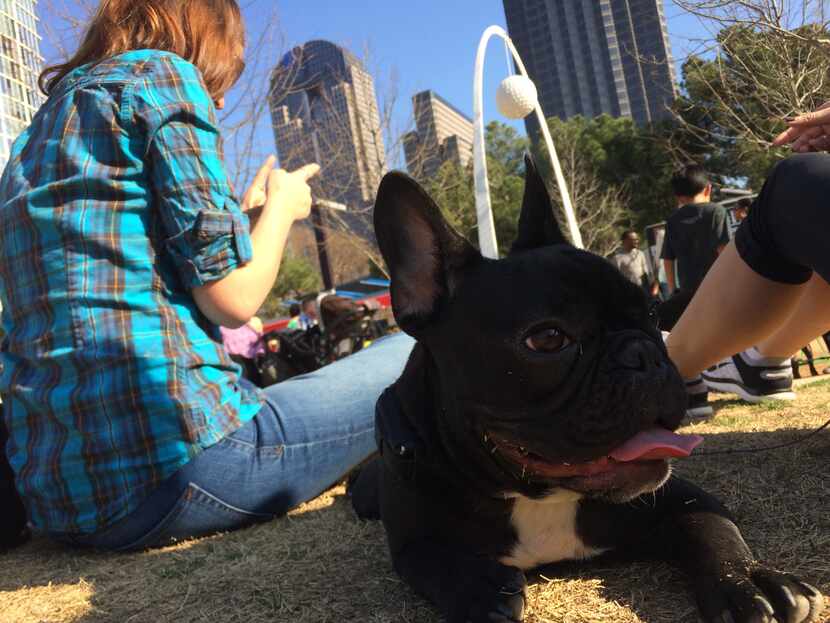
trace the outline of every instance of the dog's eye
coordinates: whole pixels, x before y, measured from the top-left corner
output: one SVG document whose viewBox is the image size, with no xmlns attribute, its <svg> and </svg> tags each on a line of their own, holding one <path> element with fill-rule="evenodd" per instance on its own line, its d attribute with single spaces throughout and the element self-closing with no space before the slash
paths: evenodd
<svg viewBox="0 0 830 623">
<path fill-rule="evenodd" d="M 570 341 L 566 335 L 558 329 L 554 328 L 548 328 L 535 332 L 526 338 L 525 343 L 531 350 L 539 352 L 545 352 L 549 353 L 558 351 L 570 344 Z"/>
</svg>

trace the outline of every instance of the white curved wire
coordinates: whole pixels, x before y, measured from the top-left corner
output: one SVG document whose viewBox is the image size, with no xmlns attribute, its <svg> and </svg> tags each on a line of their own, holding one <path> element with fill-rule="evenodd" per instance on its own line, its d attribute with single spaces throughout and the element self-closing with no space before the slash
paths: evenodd
<svg viewBox="0 0 830 623">
<path fill-rule="evenodd" d="M 475 198 L 480 251 L 485 257 L 498 258 L 498 248 L 491 206 L 486 160 L 483 109 L 483 70 L 487 44 L 492 36 L 497 36 L 501 38 L 510 51 L 521 74 L 530 79 L 518 52 L 504 29 L 494 24 L 485 30 L 479 43 L 476 57 L 474 79 L 474 134 L 473 149 Z M 584 246 L 561 167 L 540 103 L 537 98 L 534 110 L 550 156 L 555 176 L 562 200 L 572 244 L 580 249 Z"/>
</svg>

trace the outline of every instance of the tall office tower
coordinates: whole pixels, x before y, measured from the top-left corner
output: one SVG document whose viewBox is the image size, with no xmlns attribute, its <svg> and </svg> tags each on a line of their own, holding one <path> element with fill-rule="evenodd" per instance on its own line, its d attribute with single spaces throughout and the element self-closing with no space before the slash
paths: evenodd
<svg viewBox="0 0 830 623">
<path fill-rule="evenodd" d="M 614 116 L 632 117 L 638 125 L 656 121 L 670 116 L 668 108 L 677 96 L 677 90 L 662 0 L 503 0 L 509 32 L 539 92 L 540 103 L 546 116 L 557 116 L 564 119 L 577 115 L 592 117 L 605 113 Z M 535 121 L 528 117 L 528 131 L 533 130 Z"/>
<path fill-rule="evenodd" d="M 404 137 L 404 147 L 408 171 L 417 178 L 424 179 L 433 176 L 444 162 L 451 161 L 465 168 L 473 156 L 473 123 L 469 118 L 434 92 L 430 90 L 417 93 L 412 99 L 416 130 L 408 133 Z"/>
<path fill-rule="evenodd" d="M 35 8 L 36 0 L 0 0 L 0 171 L 4 167 L 9 157 L 11 145 L 16 138 L 31 122 L 33 116 L 43 101 L 37 83 L 43 59 L 40 55 Z"/>
<path fill-rule="evenodd" d="M 313 187 L 316 195 L 321 198 L 344 203 L 350 208 L 362 207 L 372 203 L 385 166 L 385 154 L 379 115 L 373 80 L 356 57 L 344 48 L 323 40 L 314 40 L 297 47 L 285 55 L 273 72 L 271 83 L 271 112 L 276 144 L 281 166 L 290 170 L 311 162 L 318 162 L 322 168 L 321 174 L 314 180 Z"/>
</svg>

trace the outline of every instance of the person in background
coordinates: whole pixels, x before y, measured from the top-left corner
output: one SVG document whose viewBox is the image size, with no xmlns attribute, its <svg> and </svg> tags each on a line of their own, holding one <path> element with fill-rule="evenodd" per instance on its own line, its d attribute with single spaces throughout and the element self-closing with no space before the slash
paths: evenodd
<svg viewBox="0 0 830 623">
<path fill-rule="evenodd" d="M 301 305 L 302 310 L 299 316 L 299 329 L 306 330 L 317 325 L 319 322 L 319 317 L 317 305 L 317 299 L 316 295 L 310 295 L 303 298 Z"/>
<path fill-rule="evenodd" d="M 727 215 L 724 208 L 711 202 L 712 186 L 704 169 L 698 165 L 689 165 L 674 175 L 671 182 L 677 208 L 667 220 L 665 237 L 661 256 L 663 260 L 670 292 L 682 291 L 689 300 L 699 286 L 709 269 L 730 240 Z"/>
<path fill-rule="evenodd" d="M 734 211 L 735 217 L 738 223 L 740 223 L 748 217 L 749 210 L 752 204 L 752 199 L 748 198 L 741 198 L 736 204 Z"/>
<path fill-rule="evenodd" d="M 658 285 L 657 280 L 653 278 L 645 255 L 639 248 L 640 240 L 639 235 L 633 230 L 625 230 L 621 237 L 621 248 L 611 257 L 611 261 L 625 277 L 643 289 L 645 293 L 653 298 L 658 295 Z"/>
<path fill-rule="evenodd" d="M 261 381 L 257 365 L 257 358 L 265 353 L 265 348 L 262 342 L 263 324 L 259 317 L 253 316 L 248 322 L 235 329 L 220 327 L 223 343 L 232 360 L 240 365 L 242 376 L 251 381 L 254 385 L 261 386 Z"/>
<path fill-rule="evenodd" d="M 691 300 L 708 271 L 730 240 L 727 214 L 724 208 L 711 202 L 712 187 L 706 171 L 700 165 L 688 165 L 672 177 L 671 184 L 677 208 L 667 220 L 663 247 L 661 252 L 670 294 L 670 298 L 655 308 L 660 328 L 665 331 L 671 331 Z M 698 376 L 686 382 L 689 395 L 688 416 L 694 418 L 708 417 L 712 415 L 712 410 L 708 403 L 708 389 L 702 378 Z"/>
<path fill-rule="evenodd" d="M 301 308 L 298 303 L 291 303 L 289 307 L 289 315 L 290 319 L 286 327 L 287 329 L 291 330 L 295 330 L 300 329 L 300 320 Z"/>
<path fill-rule="evenodd" d="M 688 304 L 705 275 L 729 240 L 728 219 L 725 208 L 710 202 L 712 188 L 705 170 L 697 165 L 690 165 L 675 174 L 671 181 L 677 208 L 666 221 L 664 241 L 661 253 L 670 297 L 657 310 L 661 330 L 670 331 Z"/>
</svg>

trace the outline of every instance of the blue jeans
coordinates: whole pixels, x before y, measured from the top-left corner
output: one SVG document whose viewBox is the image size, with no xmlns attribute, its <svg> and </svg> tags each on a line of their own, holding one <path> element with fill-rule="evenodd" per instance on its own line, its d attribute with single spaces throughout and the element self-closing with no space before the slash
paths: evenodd
<svg viewBox="0 0 830 623">
<path fill-rule="evenodd" d="M 138 550 L 165 545 L 178 540 L 232 530 L 271 519 L 322 493 L 375 450 L 374 425 L 375 403 L 381 392 L 400 375 L 413 344 L 412 338 L 402 334 L 379 340 L 366 349 L 317 371 L 264 389 L 266 403 L 254 419 L 218 443 L 206 449 L 150 494 L 135 511 L 108 528 L 91 535 L 53 535 L 63 541 L 108 550 Z"/>
</svg>

